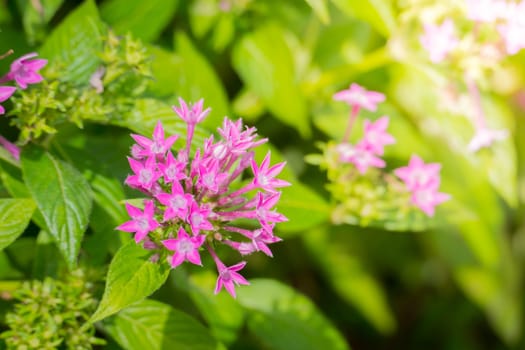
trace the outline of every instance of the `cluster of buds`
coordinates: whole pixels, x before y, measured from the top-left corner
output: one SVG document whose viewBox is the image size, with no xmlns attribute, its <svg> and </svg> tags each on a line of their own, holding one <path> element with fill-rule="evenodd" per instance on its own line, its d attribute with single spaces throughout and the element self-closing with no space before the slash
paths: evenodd
<svg viewBox="0 0 525 350">
<path fill-rule="evenodd" d="M 97 302 L 92 293 L 94 288 L 94 284 L 86 280 L 86 274 L 81 270 L 75 270 L 64 280 L 46 278 L 42 281 L 36 280 L 29 282 L 25 282 L 13 293 L 12 297 L 16 302 L 13 310 L 6 315 L 5 322 L 9 329 L 0 334 L 0 339 L 4 340 L 8 349 L 37 349 L 48 350 L 61 348 L 74 349 L 91 349 L 95 346 L 105 344 L 104 340 L 95 336 L 95 327 L 87 322 L 96 307 Z"/>
<path fill-rule="evenodd" d="M 243 261 L 232 266 L 227 266 L 218 258 L 217 249 L 219 245 L 226 245 L 245 255 L 260 251 L 271 257 L 272 253 L 268 245 L 282 240 L 273 234 L 274 224 L 288 220 L 274 209 L 281 195 L 277 188 L 288 186 L 288 182 L 275 178 L 285 166 L 285 162 L 270 166 L 270 152 L 259 165 L 255 162 L 253 149 L 267 141 L 267 139 L 257 139 L 256 128 L 243 127 L 242 120 L 232 121 L 225 117 L 221 128 L 217 128 L 221 139 L 215 142 L 213 135 L 206 139 L 202 148 L 197 148 L 192 156 L 191 149 L 195 126 L 206 117 L 211 109 L 203 109 L 203 100 L 191 105 L 180 99 L 180 107 L 173 107 L 174 111 L 187 125 L 186 146 L 173 155 L 171 148 L 179 136 L 166 137 L 161 122 L 156 125 L 152 139 L 139 135 L 131 135 L 136 142 L 132 147 L 129 163 L 133 173 L 124 181 L 127 185 L 142 192 L 148 196 L 142 209 L 126 203 L 126 207 L 131 219 L 116 229 L 133 233 L 136 243 L 143 243 L 143 248 L 156 251 L 155 260 L 168 260 L 173 269 L 185 262 L 202 265 L 200 253 L 207 250 L 219 271 L 215 293 L 224 288 L 235 298 L 235 285 L 245 285 L 249 282 L 237 272 L 247 264 Z M 243 178 L 243 174 L 248 174 L 250 166 L 253 174 L 251 182 Z"/>
<path fill-rule="evenodd" d="M 420 42 L 428 53 L 432 62 L 437 63 L 445 62 L 452 63 L 461 69 L 469 97 L 471 101 L 471 107 L 467 113 L 475 132 L 467 147 L 468 151 L 475 152 L 482 148 L 489 147 L 496 141 L 501 141 L 508 137 L 508 130 L 495 130 L 488 127 L 479 96 L 479 82 L 483 77 L 483 70 L 491 70 L 506 56 L 515 54 L 525 47 L 525 1 L 518 2 L 499 0 L 465 0 L 462 10 L 465 11 L 464 21 L 455 26 L 456 21 L 452 20 L 452 15 L 443 19 L 439 25 L 437 21 L 424 23 L 424 33 L 420 38 Z M 464 30 L 458 36 L 459 28 Z"/>
<path fill-rule="evenodd" d="M 376 222 L 380 226 L 396 229 L 407 229 L 399 222 L 414 221 L 414 210 L 429 216 L 433 216 L 437 205 L 447 200 L 449 195 L 438 192 L 440 184 L 440 164 L 426 164 L 414 154 L 408 166 L 395 169 L 392 174 L 384 170 L 387 164 L 383 158 L 385 146 L 395 143 L 394 137 L 387 132 L 389 117 L 383 116 L 374 121 L 365 120 L 363 137 L 354 144 L 348 142 L 352 127 L 361 109 L 376 111 L 379 103 L 385 101 L 385 96 L 379 92 L 369 91 L 354 82 L 348 89 L 335 93 L 334 100 L 347 102 L 351 108 L 347 129 L 340 143 L 330 142 L 322 146 L 325 154 L 319 159 L 309 158 L 327 169 L 330 183 L 328 187 L 336 203 L 332 218 L 335 223 L 347 223 L 365 225 Z"/>
<path fill-rule="evenodd" d="M 37 53 L 29 53 L 13 61 L 7 74 L 0 78 L 0 84 L 4 84 L 9 82 L 14 81 L 20 89 L 25 90 L 28 86 L 28 85 L 40 83 L 44 78 L 38 72 L 47 64 L 47 60 L 43 59 L 32 59 L 38 55 Z M 18 147 L 0 135 L 0 145 L 6 149 L 15 159 L 19 160 L 20 151 Z M 2 103 L 9 99 L 15 92 L 17 90 L 16 86 L 2 85 L 0 87 L 0 103 Z M 0 115 L 5 114 L 5 108 L 0 104 Z M 13 50 L 10 50 L 0 58 L 0 60 L 11 54 Z"/>
</svg>

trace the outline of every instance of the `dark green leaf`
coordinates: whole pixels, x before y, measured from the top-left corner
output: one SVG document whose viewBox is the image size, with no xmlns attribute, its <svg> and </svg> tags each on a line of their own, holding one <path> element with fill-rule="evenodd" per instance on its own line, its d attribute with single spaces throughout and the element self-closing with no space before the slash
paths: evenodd
<svg viewBox="0 0 525 350">
<path fill-rule="evenodd" d="M 82 175 L 72 166 L 57 159 L 39 147 L 30 145 L 23 150 L 21 157 L 21 163 L 24 179 L 28 189 L 36 203 L 45 220 L 46 225 L 51 235 L 55 239 L 60 250 L 67 262 L 69 267 L 74 267 L 84 233 L 87 227 L 92 205 L 91 189 Z"/>
</svg>

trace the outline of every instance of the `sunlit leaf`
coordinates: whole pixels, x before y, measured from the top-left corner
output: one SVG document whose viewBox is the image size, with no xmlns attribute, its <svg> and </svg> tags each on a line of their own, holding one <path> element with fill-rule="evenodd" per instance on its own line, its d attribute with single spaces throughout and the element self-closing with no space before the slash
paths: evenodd
<svg viewBox="0 0 525 350">
<path fill-rule="evenodd" d="M 35 207 L 35 203 L 30 199 L 0 199 L 0 250 L 2 250 L 13 242 L 17 237 L 21 235 L 29 223 Z"/>
</svg>

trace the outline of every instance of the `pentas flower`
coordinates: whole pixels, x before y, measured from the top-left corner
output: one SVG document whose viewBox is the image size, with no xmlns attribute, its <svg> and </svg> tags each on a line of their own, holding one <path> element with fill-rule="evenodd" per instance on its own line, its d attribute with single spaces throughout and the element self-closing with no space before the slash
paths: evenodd
<svg viewBox="0 0 525 350">
<path fill-rule="evenodd" d="M 235 298 L 235 286 L 249 283 L 237 272 L 245 266 L 245 261 L 227 268 L 216 253 L 221 249 L 233 249 L 242 255 L 259 252 L 272 256 L 270 245 L 282 240 L 273 233 L 275 224 L 287 220 L 285 216 L 277 212 L 276 207 L 280 197 L 279 189 L 291 184 L 277 177 L 285 166 L 284 162 L 272 165 L 269 152 L 260 164 L 254 160 L 254 149 L 264 143 L 267 139 L 258 139 L 255 128 L 243 127 L 242 120 L 232 121 L 226 117 L 218 130 L 219 138 L 210 137 L 191 154 L 192 139 L 196 124 L 202 121 L 211 109 L 204 109 L 202 100 L 194 104 L 188 104 L 181 99 L 178 107 L 172 108 L 187 125 L 186 147 L 175 152 L 171 149 L 178 136 L 167 136 L 161 122 L 156 125 L 152 139 L 139 135 L 131 135 L 138 144 L 132 145 L 129 163 L 133 173 L 127 177 L 125 184 L 144 193 L 147 197 L 144 211 L 127 204 L 132 220 L 118 227 L 124 231 L 136 233 L 135 240 L 142 243 L 145 249 L 156 251 L 153 260 L 161 262 L 168 260 L 173 269 L 186 262 L 201 266 L 201 251 L 208 251 L 216 265 L 218 274 L 216 293 L 223 288 Z"/>
<path fill-rule="evenodd" d="M 29 84 L 33 84 L 41 82 L 44 78 L 37 72 L 41 69 L 47 64 L 47 59 L 30 59 L 39 55 L 36 53 L 30 53 L 25 55 L 14 61 L 11 65 L 10 70 L 4 78 L 2 78 L 2 82 L 7 81 L 14 80 L 18 84 L 21 89 L 26 89 Z"/>
<path fill-rule="evenodd" d="M 396 143 L 394 137 L 386 132 L 389 122 L 389 116 L 384 116 L 373 122 L 366 120 L 364 122 L 364 137 L 360 143 L 366 148 L 372 151 L 373 154 L 380 155 L 384 154 L 384 146 Z"/>
<path fill-rule="evenodd" d="M 363 108 L 370 111 L 376 111 L 377 105 L 385 100 L 385 95 L 379 92 L 371 91 L 368 90 L 356 83 L 352 83 L 348 89 L 340 91 L 334 94 L 333 98 L 338 101 L 342 101 L 346 102 L 354 108 L 359 109 Z"/>
<path fill-rule="evenodd" d="M 170 263 L 172 268 L 177 267 L 185 261 L 188 261 L 196 265 L 202 266 L 199 249 L 203 244 L 205 239 L 205 235 L 198 235 L 190 237 L 185 230 L 181 227 L 178 232 L 178 239 L 171 239 L 163 240 L 162 243 L 166 248 L 174 252 Z"/>
<path fill-rule="evenodd" d="M 495 142 L 504 140 L 509 136 L 508 130 L 496 130 L 490 129 L 483 127 L 485 128 L 479 128 L 476 132 L 474 136 L 469 143 L 467 147 L 468 151 L 473 153 L 476 152 L 482 148 L 489 147 Z"/>
<path fill-rule="evenodd" d="M 421 43 L 430 56 L 430 60 L 435 63 L 438 63 L 443 61 L 451 51 L 455 49 L 459 42 L 459 41 L 455 34 L 455 29 L 453 21 L 447 18 L 441 25 L 427 24 L 424 25 L 424 33 L 420 38 Z"/>
<path fill-rule="evenodd" d="M 502 38 L 505 45 L 505 49 L 509 55 L 513 55 L 517 53 L 522 49 L 525 48 L 525 20 L 522 18 L 518 18 L 512 17 L 510 20 L 503 24 L 497 26 L 498 31 Z M 525 16 L 525 11 L 522 11 L 521 16 Z"/>
<path fill-rule="evenodd" d="M 122 231 L 129 232 L 134 232 L 135 234 L 134 238 L 137 243 L 141 241 L 152 231 L 159 227 L 159 223 L 155 220 L 154 215 L 154 202 L 150 200 L 145 201 L 144 211 L 130 204 L 126 203 L 126 208 L 128 213 L 132 219 L 117 227 L 117 229 Z"/>
<path fill-rule="evenodd" d="M 20 148 L 6 139 L 2 136 L 0 134 L 0 145 L 10 153 L 14 159 L 19 160 L 20 158 Z"/>
<path fill-rule="evenodd" d="M 408 166 L 399 168 L 394 170 L 394 174 L 400 178 L 405 184 L 408 190 L 411 194 L 411 203 L 420 209 L 429 216 L 433 216 L 436 206 L 450 199 L 450 195 L 438 192 L 440 184 L 440 174 L 441 165 L 438 163 L 433 163 L 425 164 L 421 158 L 414 154 L 410 160 Z"/>
</svg>

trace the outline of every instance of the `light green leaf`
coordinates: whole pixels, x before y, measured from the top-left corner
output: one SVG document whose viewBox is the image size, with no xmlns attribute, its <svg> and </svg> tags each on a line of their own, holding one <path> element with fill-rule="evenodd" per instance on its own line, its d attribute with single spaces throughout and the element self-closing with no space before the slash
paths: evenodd
<svg viewBox="0 0 525 350">
<path fill-rule="evenodd" d="M 35 203 L 30 199 L 0 199 L 0 250 L 1 250 L 10 245 L 16 238 L 22 234 L 29 223 L 35 207 Z"/>
<path fill-rule="evenodd" d="M 44 218 L 48 231 L 56 241 L 59 248 L 70 268 L 74 267 L 84 233 L 87 227 L 92 205 L 92 197 L 91 190 L 87 182 L 81 174 L 69 164 L 58 160 L 39 147 L 30 145 L 22 150 L 21 163 L 24 180 L 31 194 Z"/>
<path fill-rule="evenodd" d="M 39 50 L 39 54 L 49 60 L 51 65 L 57 64 L 61 72 L 61 79 L 77 84 L 87 83 L 91 75 L 96 69 L 100 61 L 97 54 L 102 48 L 102 41 L 105 31 L 105 26 L 100 20 L 96 6 L 93 0 L 87 0 L 72 12 L 57 26 L 47 39 Z"/>
<path fill-rule="evenodd" d="M 101 301 L 97 309 L 90 319 L 90 322 L 97 322 L 113 314 L 130 305 L 147 297 L 160 288 L 167 278 L 169 273 L 169 269 L 166 264 L 162 264 L 154 263 L 149 260 L 152 254 L 132 241 L 119 249 L 110 264 L 106 282 L 105 290 Z"/>
<path fill-rule="evenodd" d="M 344 235 L 349 232 L 335 232 L 322 229 L 315 231 L 311 231 L 303 236 L 306 247 L 312 253 L 324 276 L 327 281 L 341 298 L 352 305 L 381 333 L 390 333 L 395 330 L 396 324 L 392 311 L 388 305 L 386 296 L 378 282 L 362 265 L 360 259 L 349 252 L 346 244 L 336 234 Z"/>
<path fill-rule="evenodd" d="M 325 24 L 326 24 L 330 21 L 329 10 L 328 12 L 327 0 L 305 0 L 312 8 L 317 17 Z"/>
<path fill-rule="evenodd" d="M 349 349 L 348 344 L 338 331 L 307 297 L 276 281 L 264 279 L 256 279 L 250 281 L 252 285 L 238 289 L 238 302 L 248 310 L 248 329 L 272 349 L 281 349 L 285 350 L 292 349 L 312 350 L 325 349 L 337 350 L 342 349 Z"/>
<path fill-rule="evenodd" d="M 233 66 L 247 86 L 257 94 L 266 104 L 271 112 L 281 121 L 297 129 L 303 137 L 308 137 L 311 132 L 308 119 L 307 105 L 294 72 L 295 66 L 292 53 L 284 38 L 287 33 L 277 25 L 267 25 L 254 32 L 244 36 L 233 49 Z"/>
<path fill-rule="evenodd" d="M 391 1 L 377 0 L 364 0 L 360 1 L 344 0 L 331 0 L 339 9 L 349 16 L 358 18 L 367 22 L 374 27 L 377 31 L 385 36 L 389 36 L 396 28 L 396 22 L 394 9 Z"/>
<path fill-rule="evenodd" d="M 174 16 L 178 0 L 150 0 L 146 1 L 140 0 L 110 0 L 102 3 L 100 10 L 102 19 L 106 22 L 119 34 L 124 34 L 131 32 L 135 37 L 148 42 L 156 39 Z"/>
<path fill-rule="evenodd" d="M 124 348 L 129 350 L 158 349 L 197 350 L 214 350 L 219 348 L 219 344 L 211 336 L 206 328 L 196 320 L 188 315 L 160 302 L 152 300 L 143 300 L 123 310 L 106 323 L 103 328 Z"/>
</svg>

